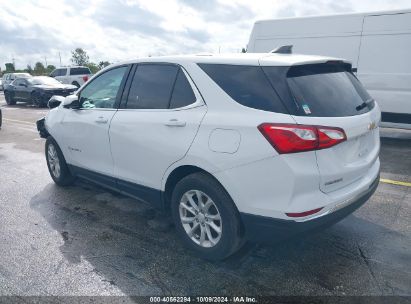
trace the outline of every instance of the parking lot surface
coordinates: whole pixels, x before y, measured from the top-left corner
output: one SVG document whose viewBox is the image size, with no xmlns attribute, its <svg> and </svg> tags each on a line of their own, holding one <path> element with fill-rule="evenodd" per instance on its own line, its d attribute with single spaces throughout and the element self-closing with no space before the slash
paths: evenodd
<svg viewBox="0 0 411 304">
<path fill-rule="evenodd" d="M 213 263 L 197 258 L 183 248 L 172 226 L 147 205 L 79 180 L 75 186 L 63 189 L 56 186 L 49 177 L 44 156 L 44 140 L 39 138 L 34 121 L 47 113 L 47 109 L 37 109 L 24 104 L 8 107 L 0 93 L 0 105 L 3 111 L 3 126 L 0 131 L 0 295 L 261 295 L 411 295 L 411 166 L 411 131 L 382 129 L 381 166 L 381 177 L 388 182 L 381 182 L 376 192 L 369 201 L 352 215 L 330 228 L 317 234 L 272 245 L 258 245 L 248 244 L 236 255 L 223 262 Z M 391 181 L 403 182 L 403 184 L 387 183 Z"/>
</svg>

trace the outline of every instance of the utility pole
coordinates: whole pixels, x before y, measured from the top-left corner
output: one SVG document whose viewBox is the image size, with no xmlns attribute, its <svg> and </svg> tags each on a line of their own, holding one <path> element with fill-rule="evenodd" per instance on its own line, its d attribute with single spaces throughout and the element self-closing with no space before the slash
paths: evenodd
<svg viewBox="0 0 411 304">
<path fill-rule="evenodd" d="M 47 59 L 45 55 L 44 59 L 45 57 L 45 66 L 47 69 L 48 64 L 47 66 Z"/>
<path fill-rule="evenodd" d="M 62 66 L 61 57 L 60 50 L 58 54 L 59 54 L 60 68 Z"/>
<path fill-rule="evenodd" d="M 13 66 L 14 70 L 16 70 L 15 61 L 15 59 L 13 55 L 12 58 Z"/>
</svg>

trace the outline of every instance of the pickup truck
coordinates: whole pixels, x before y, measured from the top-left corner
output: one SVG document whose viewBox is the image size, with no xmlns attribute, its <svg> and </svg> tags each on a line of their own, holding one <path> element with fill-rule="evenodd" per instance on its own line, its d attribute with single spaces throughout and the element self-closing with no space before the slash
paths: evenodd
<svg viewBox="0 0 411 304">
<path fill-rule="evenodd" d="M 73 66 L 71 67 L 60 67 L 54 70 L 49 76 L 54 78 L 59 81 L 65 84 L 70 84 L 74 85 L 79 88 L 82 85 L 92 76 L 90 69 L 88 67 L 80 66 Z"/>
</svg>

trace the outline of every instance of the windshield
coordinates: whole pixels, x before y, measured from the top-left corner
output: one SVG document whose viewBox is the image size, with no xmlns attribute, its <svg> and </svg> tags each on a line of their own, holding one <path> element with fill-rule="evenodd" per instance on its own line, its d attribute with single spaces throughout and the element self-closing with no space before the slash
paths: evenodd
<svg viewBox="0 0 411 304">
<path fill-rule="evenodd" d="M 49 77 L 37 77 L 27 80 L 33 85 L 61 85 L 61 83 L 53 78 Z"/>
<path fill-rule="evenodd" d="M 27 78 L 32 77 L 30 74 L 26 73 L 16 73 L 14 74 L 16 78 Z"/>
</svg>

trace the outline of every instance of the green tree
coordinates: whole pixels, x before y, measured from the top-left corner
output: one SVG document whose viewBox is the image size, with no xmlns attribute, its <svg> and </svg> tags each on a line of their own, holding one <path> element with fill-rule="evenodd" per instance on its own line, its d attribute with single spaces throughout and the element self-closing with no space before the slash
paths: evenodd
<svg viewBox="0 0 411 304">
<path fill-rule="evenodd" d="M 90 70 L 92 74 L 93 74 L 97 73 L 100 69 L 99 66 L 94 63 L 90 62 L 85 65 L 90 69 Z"/>
<path fill-rule="evenodd" d="M 101 69 L 102 69 L 110 65 L 110 62 L 106 61 L 100 61 L 98 64 L 98 68 Z"/>
<path fill-rule="evenodd" d="M 87 65 L 89 62 L 89 57 L 86 52 L 86 51 L 81 48 L 77 48 L 70 53 L 72 53 L 72 57 L 71 60 L 74 64 L 79 65 Z"/>
<path fill-rule="evenodd" d="M 39 62 L 36 62 L 34 67 L 33 71 L 35 75 L 44 75 L 46 72 L 46 70 L 43 64 L 44 63 Z"/>
<path fill-rule="evenodd" d="M 47 74 L 49 74 L 54 70 L 57 68 L 53 65 L 48 65 L 46 69 Z"/>
<path fill-rule="evenodd" d="M 14 72 L 15 70 L 14 64 L 12 63 L 5 63 L 6 68 L 6 72 Z"/>
<path fill-rule="evenodd" d="M 28 65 L 27 66 L 25 70 L 27 73 L 32 74 L 33 73 L 33 69 L 30 64 Z"/>
</svg>

